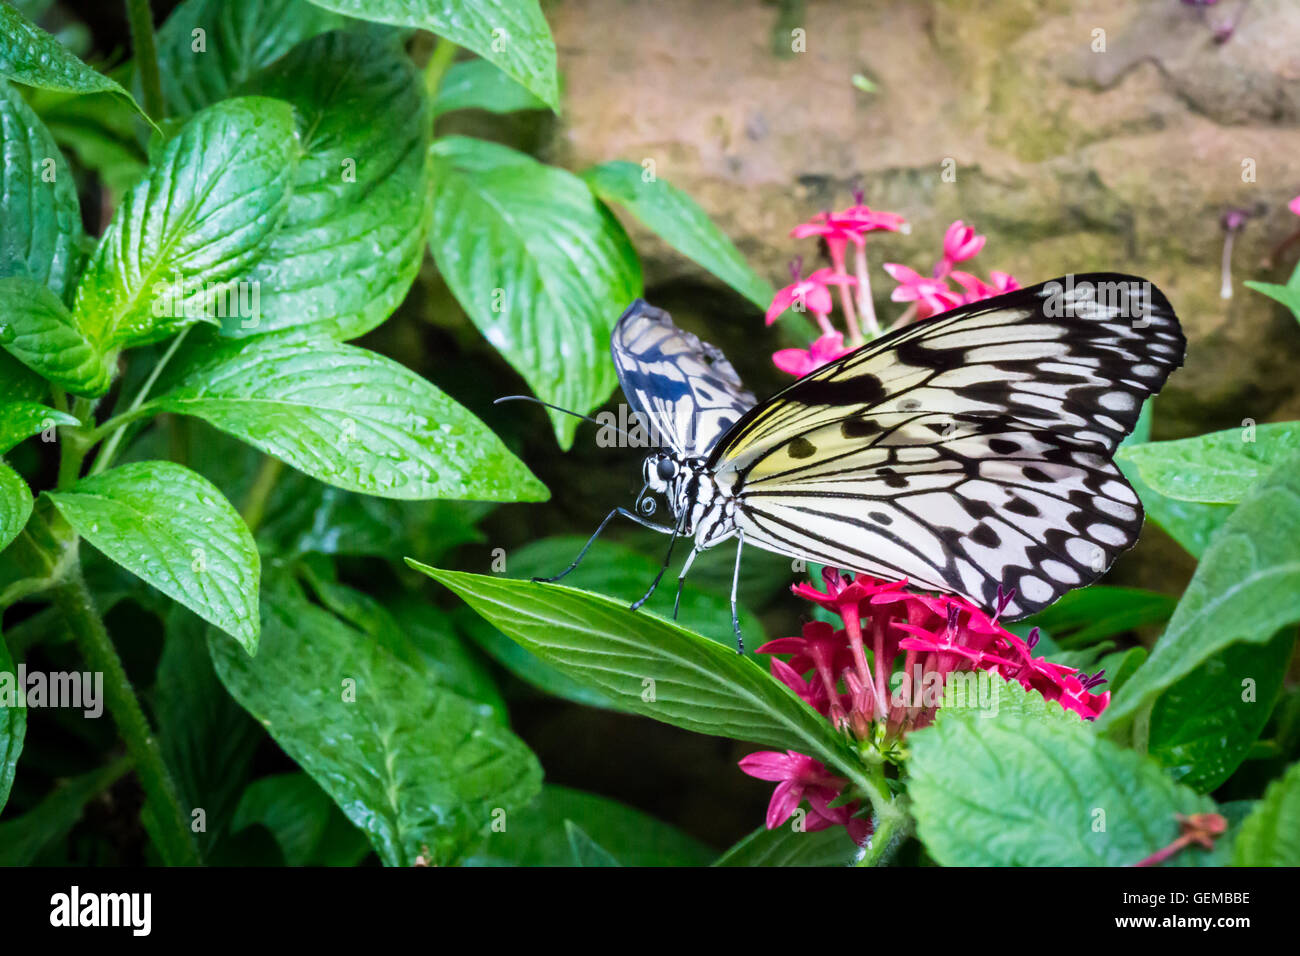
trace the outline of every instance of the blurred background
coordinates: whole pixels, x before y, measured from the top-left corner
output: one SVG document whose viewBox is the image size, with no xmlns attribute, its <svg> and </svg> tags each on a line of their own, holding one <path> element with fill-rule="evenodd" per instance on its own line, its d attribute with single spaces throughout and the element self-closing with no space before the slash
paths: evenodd
<svg viewBox="0 0 1300 956">
<path fill-rule="evenodd" d="M 895 316 L 881 260 L 929 270 L 949 223 L 960 218 L 989 238 L 976 266 L 1010 273 L 1026 285 L 1076 271 L 1132 272 L 1153 280 L 1176 306 L 1189 338 L 1188 360 L 1155 402 L 1153 438 L 1173 438 L 1257 422 L 1300 418 L 1300 334 L 1281 306 L 1241 285 L 1246 278 L 1284 283 L 1300 253 L 1296 217 L 1286 205 L 1300 190 L 1300 5 L 1291 0 L 1142 0 L 1008 0 L 1000 1 L 542 0 L 556 40 L 565 93 L 563 113 L 459 114 L 439 121 L 438 133 L 460 132 L 497 140 L 573 170 L 608 160 L 653 161 L 656 173 L 696 199 L 767 279 L 782 286 L 792 256 L 816 257 L 810 242 L 790 239 L 788 230 L 820 210 L 847 205 L 857 187 L 871 207 L 900 213 L 912 223 L 910 235 L 888 235 L 871 245 L 878 312 Z M 429 261 L 397 315 L 362 341 L 417 370 L 477 413 L 512 445 L 553 493 L 549 504 L 498 506 L 471 532 L 433 541 L 414 558 L 482 572 L 504 557 L 508 573 L 555 573 L 614 505 L 629 505 L 639 487 L 641 450 L 599 447 L 593 426 L 581 426 L 572 451 L 562 454 L 542 411 L 522 404 L 493 407 L 493 397 L 529 390 L 474 329 Z M 546 695 L 496 664 L 515 730 L 538 752 L 549 781 L 616 797 L 672 823 L 717 849 L 761 824 L 771 787 L 735 769 L 749 747 Z M 647 299 L 723 350 L 760 397 L 788 382 L 769 357 L 783 343 L 754 307 L 660 242 L 630 217 L 622 217 L 643 260 Z M 797 577 L 787 560 L 748 552 L 741 598 L 767 638 L 793 633 L 806 609 L 786 589 Z M 120 63 L 130 48 L 120 3 L 72 0 L 47 7 L 43 26 L 69 23 L 70 45 L 97 64 Z M 1139 547 L 1121 559 L 1105 581 L 1178 594 L 1195 564 L 1179 546 L 1149 522 Z M 162 638 L 157 619 L 126 601 L 109 618 L 115 633 L 138 627 L 139 640 L 118 643 L 140 671 L 156 663 Z M 342 562 L 342 578 L 380 600 L 398 588 L 391 563 L 357 557 Z M 717 596 L 728 584 L 730 552 L 698 565 L 701 591 Z M 663 541 L 625 526 L 608 536 L 645 554 L 651 575 Z M 576 583 L 633 598 L 646 583 L 601 581 L 599 563 Z M 268 739 L 258 754 L 255 774 L 292 770 L 292 763 Z M 720 613 L 691 625 L 728 641 L 729 621 Z M 425 580 L 428 600 L 456 614 L 455 601 Z M 82 194 L 88 217 L 112 201 Z M 154 2 L 157 23 L 175 5 Z"/>
</svg>

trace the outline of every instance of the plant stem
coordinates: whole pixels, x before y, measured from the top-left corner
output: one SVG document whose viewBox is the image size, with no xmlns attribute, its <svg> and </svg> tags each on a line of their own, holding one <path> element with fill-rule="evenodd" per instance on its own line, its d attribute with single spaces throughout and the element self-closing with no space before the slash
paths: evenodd
<svg viewBox="0 0 1300 956">
<path fill-rule="evenodd" d="M 58 489 L 66 488 L 76 481 L 80 474 L 81 467 L 87 453 L 94 443 L 94 431 L 86 431 L 86 422 L 93 423 L 94 402 L 88 399 L 77 397 L 73 402 L 70 413 L 84 424 L 60 436 L 60 462 L 56 481 Z"/>
<path fill-rule="evenodd" d="M 163 761 L 162 754 L 113 644 L 77 566 L 52 590 L 54 602 L 64 617 L 90 670 L 103 675 L 106 703 L 131 756 L 158 825 L 159 849 L 167 865 L 198 865 L 200 861 L 197 847 L 171 777 Z"/>
<path fill-rule="evenodd" d="M 267 504 L 271 493 L 283 468 L 283 462 L 278 458 L 265 455 L 252 487 L 246 496 L 241 512 L 246 524 L 251 532 L 255 532 L 264 517 Z"/>
<path fill-rule="evenodd" d="M 148 0 L 126 0 L 126 10 L 129 23 L 135 62 L 141 78 L 145 110 L 156 123 L 165 117 L 165 102 L 163 94 L 152 13 Z"/>
<path fill-rule="evenodd" d="M 174 338 L 166 351 L 155 364 L 149 375 L 125 412 L 115 416 L 92 435 L 100 435 L 106 427 L 114 423 L 118 423 L 110 438 L 98 455 L 89 474 L 96 475 L 106 469 L 113 459 L 126 431 L 125 426 L 131 421 L 160 375 L 180 346 L 193 326 L 188 326 Z"/>
<path fill-rule="evenodd" d="M 457 46 L 449 41 L 442 37 L 437 37 L 436 42 L 424 69 L 425 88 L 431 107 L 447 71 L 453 62 L 457 52 Z"/>
</svg>

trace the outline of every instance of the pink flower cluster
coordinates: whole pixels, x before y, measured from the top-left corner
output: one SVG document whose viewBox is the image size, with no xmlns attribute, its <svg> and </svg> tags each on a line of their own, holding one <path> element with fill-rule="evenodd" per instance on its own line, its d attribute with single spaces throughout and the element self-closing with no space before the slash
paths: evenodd
<svg viewBox="0 0 1300 956">
<path fill-rule="evenodd" d="M 777 367 L 790 374 L 801 377 L 887 331 L 877 318 L 872 297 L 866 250 L 868 236 L 874 232 L 906 232 L 907 221 L 897 214 L 869 209 L 858 192 L 853 205 L 839 212 L 822 212 L 791 230 L 792 237 L 824 239 L 831 265 L 802 276 L 802 259 L 791 263 L 792 282 L 777 292 L 765 317 L 769 326 L 789 309 L 811 315 L 821 333 L 808 349 L 781 349 L 772 356 Z M 911 304 L 894 322 L 892 328 L 1019 288 L 1018 282 L 1009 274 L 993 271 L 988 282 L 953 267 L 974 257 L 981 251 L 987 239 L 960 220 L 951 224 L 944 237 L 942 255 L 927 277 L 902 264 L 886 263 L 882 267 L 897 284 L 890 300 Z M 848 338 L 830 321 L 837 294 Z M 850 247 L 855 255 L 853 275 L 847 266 Z"/>
<path fill-rule="evenodd" d="M 840 616 L 842 629 L 820 620 L 804 623 L 801 636 L 775 639 L 760 647 L 758 652 L 789 657 L 771 657 L 771 673 L 831 723 L 862 740 L 885 746 L 933 720 L 951 673 L 983 670 L 1037 692 L 1088 720 L 1097 717 L 1109 703 L 1110 692 L 1092 693 L 1105 678 L 1032 656 L 1038 633 L 1025 641 L 998 625 L 998 616 L 1012 596 L 999 596 L 997 612 L 991 617 L 966 600 L 955 596 L 918 594 L 904 590 L 907 581 L 888 582 L 861 575 L 855 579 L 830 568 L 823 571 L 825 592 L 805 583 L 791 587 L 794 593 Z M 811 807 L 807 830 L 843 823 L 859 843 L 866 836 L 854 802 L 829 808 L 848 783 L 803 754 L 763 752 L 742 759 L 739 767 L 750 776 L 780 782 L 769 806 L 767 827 L 779 826 L 792 815 L 803 796 Z M 902 655 L 903 669 L 896 675 L 893 666 Z"/>
</svg>

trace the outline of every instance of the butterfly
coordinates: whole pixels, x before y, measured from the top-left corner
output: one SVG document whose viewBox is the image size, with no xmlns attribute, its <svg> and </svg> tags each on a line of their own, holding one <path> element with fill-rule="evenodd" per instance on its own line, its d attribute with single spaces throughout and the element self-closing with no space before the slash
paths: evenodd
<svg viewBox="0 0 1300 956">
<path fill-rule="evenodd" d="M 736 556 L 731 595 L 733 631 L 743 649 L 736 608 L 741 553 L 746 545 L 850 571 L 906 582 L 910 588 L 955 594 L 987 609 L 1000 605 L 1004 621 L 1026 616 L 1100 577 L 1137 539 L 1144 518 L 1140 501 L 1112 459 L 1116 448 L 1135 426 L 1144 400 L 1157 392 L 1185 356 L 1185 337 L 1167 299 L 1148 281 L 1134 276 L 1102 273 L 1069 276 L 964 306 L 896 329 L 801 378 L 760 404 L 719 350 L 675 326 L 669 314 L 638 299 L 623 313 L 612 334 L 611 351 L 624 396 L 662 438 L 664 448 L 646 457 L 635 509 L 614 508 L 569 567 L 550 582 L 572 571 L 610 521 L 620 515 L 672 537 L 663 568 L 635 609 L 658 587 L 678 538 L 693 538 L 677 591 L 698 553 L 735 538 Z M 666 500 L 673 521 L 652 522 L 658 495 Z"/>
</svg>

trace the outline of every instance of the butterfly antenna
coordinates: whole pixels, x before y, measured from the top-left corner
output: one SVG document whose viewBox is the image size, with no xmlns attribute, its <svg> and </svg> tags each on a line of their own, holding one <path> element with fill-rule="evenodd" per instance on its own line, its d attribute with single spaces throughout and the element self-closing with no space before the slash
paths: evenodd
<svg viewBox="0 0 1300 956">
<path fill-rule="evenodd" d="M 521 395 L 512 395 L 499 398 L 493 401 L 494 406 L 503 402 L 520 400 L 534 403 L 575 417 L 597 425 L 603 428 L 610 428 L 630 440 L 631 436 L 628 432 L 612 424 L 601 422 L 589 416 L 543 401 L 531 396 Z"/>
</svg>

